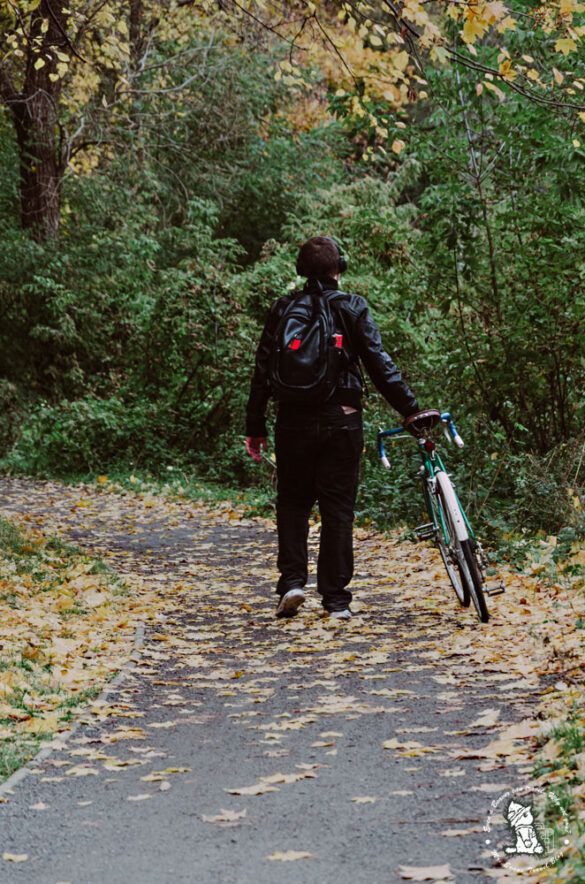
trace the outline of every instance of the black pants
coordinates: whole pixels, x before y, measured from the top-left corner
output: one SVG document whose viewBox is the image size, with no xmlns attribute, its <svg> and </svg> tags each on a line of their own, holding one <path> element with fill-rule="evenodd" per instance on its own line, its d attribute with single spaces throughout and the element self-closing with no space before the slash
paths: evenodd
<svg viewBox="0 0 585 884">
<path fill-rule="evenodd" d="M 318 502 L 322 520 L 317 573 L 318 588 L 325 608 L 330 611 L 342 610 L 350 604 L 352 596 L 347 588 L 353 573 L 353 523 L 363 439 L 361 411 L 346 415 L 340 405 L 330 405 L 314 411 L 280 407 L 276 424 L 275 443 L 277 470 L 277 522 L 279 543 L 278 566 L 281 575 L 276 590 L 281 595 L 294 587 L 302 587 L 307 583 L 308 569 L 307 541 L 309 517 L 314 503 Z"/>
</svg>

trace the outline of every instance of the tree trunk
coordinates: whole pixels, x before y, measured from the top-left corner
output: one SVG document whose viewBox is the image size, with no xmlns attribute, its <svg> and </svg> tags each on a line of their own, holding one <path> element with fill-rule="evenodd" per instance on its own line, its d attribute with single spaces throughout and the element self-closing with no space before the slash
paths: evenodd
<svg viewBox="0 0 585 884">
<path fill-rule="evenodd" d="M 0 77 L 0 93 L 13 118 L 19 151 L 21 220 L 23 228 L 32 230 L 38 241 L 58 237 L 60 218 L 60 188 L 64 170 L 59 135 L 59 102 L 62 84 L 57 67 L 59 59 L 56 53 L 71 55 L 70 45 L 66 32 L 67 20 L 60 3 L 51 4 L 46 0 L 41 0 L 31 19 L 25 72 L 21 91 L 17 90 L 4 72 Z"/>
<path fill-rule="evenodd" d="M 39 90 L 17 109 L 16 130 L 19 149 L 21 222 L 23 229 L 31 229 L 39 240 L 58 237 L 60 222 L 60 190 L 62 171 L 58 154 L 57 141 L 55 132 L 57 123 L 52 97 Z"/>
</svg>

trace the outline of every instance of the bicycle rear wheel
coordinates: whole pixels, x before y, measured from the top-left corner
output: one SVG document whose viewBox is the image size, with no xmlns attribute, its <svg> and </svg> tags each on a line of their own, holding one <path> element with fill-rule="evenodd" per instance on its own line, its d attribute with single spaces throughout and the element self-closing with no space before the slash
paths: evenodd
<svg viewBox="0 0 585 884">
<path fill-rule="evenodd" d="M 473 602 L 478 617 L 481 622 L 488 622 L 489 616 L 483 588 L 483 579 L 480 566 L 477 559 L 475 542 L 469 535 L 467 524 L 460 504 L 448 475 L 440 470 L 436 475 L 438 495 L 441 501 L 451 527 L 448 532 L 450 553 L 457 563 L 459 573 L 468 595 Z"/>
<path fill-rule="evenodd" d="M 438 548 L 449 579 L 460 603 L 466 607 L 470 605 L 471 598 L 467 582 L 462 578 L 459 560 L 455 552 L 455 546 L 457 541 L 455 529 L 444 501 L 438 492 L 434 492 L 425 483 L 424 490 L 429 516 L 435 528 L 434 542 Z"/>
</svg>

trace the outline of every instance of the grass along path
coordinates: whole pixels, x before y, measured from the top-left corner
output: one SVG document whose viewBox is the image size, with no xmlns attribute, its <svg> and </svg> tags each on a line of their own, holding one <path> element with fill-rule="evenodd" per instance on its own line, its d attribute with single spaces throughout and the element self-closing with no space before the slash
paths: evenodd
<svg viewBox="0 0 585 884">
<path fill-rule="evenodd" d="M 146 734 L 141 721 L 128 726 L 127 717 L 144 717 L 139 698 L 160 681 L 157 703 L 176 715 L 154 721 L 149 735 L 192 722 L 196 730 L 206 726 L 196 707 L 212 701 L 232 728 L 239 752 L 243 738 L 256 733 L 266 766 L 280 769 L 259 774 L 252 783 L 222 782 L 220 787 L 246 804 L 199 815 L 207 827 L 244 826 L 249 801 L 282 801 L 285 786 L 330 777 L 335 790 L 345 754 L 343 734 L 349 731 L 381 769 L 395 763 L 408 787 L 392 791 L 384 781 L 367 793 L 354 785 L 353 808 L 393 801 L 393 811 L 408 820 L 412 802 L 420 803 L 426 786 L 457 783 L 457 801 L 450 788 L 448 814 L 463 821 L 436 832 L 454 864 L 433 863 L 441 851 L 429 841 L 401 857 L 384 880 L 470 880 L 509 877 L 509 871 L 494 862 L 482 830 L 493 798 L 534 779 L 534 763 L 538 760 L 541 787 L 552 782 L 562 797 L 574 828 L 583 812 L 583 798 L 574 763 L 561 767 L 563 731 L 539 738 L 548 709 L 550 726 L 563 722 L 571 708 L 580 709 L 583 647 L 576 621 L 584 616 L 583 599 L 569 586 L 542 581 L 537 568 L 532 576 L 508 576 L 506 595 L 491 599 L 492 621 L 481 627 L 470 612 L 458 608 L 434 550 L 363 531 L 357 532 L 354 620 L 340 627 L 321 615 L 314 595 L 292 622 L 274 620 L 274 529 L 269 521 L 245 518 L 227 503 L 212 509 L 146 488 L 134 494 L 113 485 L 66 487 L 54 484 L 4 479 L 0 485 L 1 513 L 31 527 L 72 540 L 110 565 L 135 591 L 127 595 L 116 626 L 116 593 L 105 586 L 88 560 L 71 565 L 46 590 L 3 601 L 11 611 L 22 608 L 22 640 L 38 650 L 38 666 L 51 675 L 53 692 L 95 669 L 96 684 L 127 657 L 133 618 L 150 617 L 149 638 L 135 681 L 120 702 L 84 711 L 84 727 L 97 729 L 108 747 L 119 741 L 111 735 L 124 732 L 140 744 Z M 55 639 L 45 632 L 45 621 L 78 613 L 94 622 L 99 611 L 105 636 L 124 638 L 93 667 L 99 644 L 61 646 L 60 681 L 53 660 Z M 74 738 L 63 779 L 109 772 L 137 772 L 124 758 L 92 758 Z M 74 588 L 75 604 L 55 614 L 59 595 L 72 598 L 71 581 L 89 576 L 98 586 Z M 24 645 L 13 644 L 3 662 L 5 674 L 23 658 Z M 155 770 L 145 800 L 154 798 L 171 776 Z M 281 769 L 302 743 L 310 759 L 283 773 Z M 301 859 L 285 844 L 263 863 Z M 110 594 L 105 604 L 78 604 L 77 593 Z M 23 723 L 8 716 L 0 725 L 18 732 Z M 500 819 L 496 842 L 501 845 L 510 837 Z M 571 834 L 571 850 L 577 863 L 577 835 Z M 40 710 L 25 721 L 41 718 L 53 710 Z M 300 852 L 318 864 L 318 856 L 309 849 Z M 316 785 L 316 801 L 330 800 Z M 572 730 L 582 722 L 574 712 Z M 419 877 L 430 868 L 436 877 Z M 316 525 L 310 543 L 318 541 Z"/>
</svg>

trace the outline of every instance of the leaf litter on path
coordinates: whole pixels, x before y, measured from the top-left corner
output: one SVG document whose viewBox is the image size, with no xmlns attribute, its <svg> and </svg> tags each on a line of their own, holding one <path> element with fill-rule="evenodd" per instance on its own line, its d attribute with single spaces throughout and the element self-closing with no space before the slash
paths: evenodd
<svg viewBox="0 0 585 884">
<path fill-rule="evenodd" d="M 546 587 L 537 576 L 513 575 L 506 595 L 490 599 L 491 621 L 486 627 L 477 623 L 472 612 L 458 607 L 433 548 L 414 546 L 364 530 L 356 530 L 355 608 L 360 617 L 330 630 L 312 598 L 293 621 L 275 621 L 273 588 L 277 575 L 274 556 L 259 555 L 260 541 L 236 541 L 236 532 L 255 538 L 274 528 L 268 520 L 250 519 L 226 502 L 211 510 L 195 502 L 145 489 L 136 495 L 105 481 L 97 487 L 9 481 L 4 512 L 18 515 L 25 526 L 70 536 L 74 529 L 86 548 L 99 554 L 130 583 L 128 610 L 111 618 L 116 594 L 100 583 L 84 583 L 88 570 L 72 571 L 67 579 L 91 624 L 99 632 L 98 652 L 84 656 L 83 646 L 57 624 L 70 610 L 68 600 L 56 600 L 49 622 L 57 630 L 47 639 L 33 599 L 14 637 L 33 659 L 41 652 L 58 668 L 63 682 L 77 689 L 78 681 L 113 671 L 126 657 L 134 623 L 141 619 L 150 623 L 150 635 L 136 672 L 155 679 L 161 666 L 173 664 L 181 685 L 220 697 L 228 704 L 256 704 L 232 715 L 233 726 L 243 728 L 274 748 L 264 750 L 268 771 L 255 785 L 223 789 L 234 795 L 253 796 L 295 787 L 303 778 L 270 770 L 271 761 L 289 753 L 298 733 L 310 731 L 316 750 L 332 747 L 344 730 L 322 728 L 328 717 L 335 726 L 370 715 L 385 716 L 388 737 L 374 751 L 419 758 L 445 778 L 468 776 L 470 787 L 487 794 L 507 784 L 478 780 L 476 768 L 521 767 L 531 762 L 542 725 L 540 706 L 547 710 L 563 692 L 567 702 L 583 700 L 576 676 L 585 656 L 573 634 L 575 617 L 585 615 L 583 599 L 559 586 Z M 166 729 L 203 722 L 196 704 L 187 701 L 172 683 L 161 705 L 174 707 L 174 720 L 147 723 L 151 734 L 163 740 Z M 322 685 L 321 693 L 308 704 L 290 697 L 279 717 L 262 712 L 273 702 L 281 658 L 287 658 L 288 691 L 309 692 Z M 405 728 L 395 714 L 417 699 L 422 691 L 430 694 L 437 719 Z M 129 696 L 126 703 L 95 704 L 83 720 L 105 725 L 138 715 Z M 476 703 L 463 729 L 440 728 L 441 718 L 466 707 L 471 690 L 483 695 L 483 704 Z M 0 722 L 14 730 L 31 720 L 51 722 L 52 707 L 38 710 L 33 696 L 33 709 Z M 0 701 L 9 702 L 15 683 L 5 672 L 0 673 Z M 171 539 L 189 519 L 192 526 L 188 549 Z M 117 739 L 144 739 L 144 731 L 123 723 Z M 409 686 L 386 687 L 393 673 L 411 676 Z M 108 766 L 126 777 L 132 775 L 132 766 L 110 759 Z M 350 693 L 339 688 L 348 674 L 363 687 Z M 401 866 L 412 874 L 440 870 L 441 866 Z M 233 544 L 231 559 L 222 552 L 221 535 Z M 151 799 L 154 793 L 128 794 L 129 802 Z M 551 692 L 550 681 L 561 683 L 570 672 L 570 684 Z M 337 748 L 318 756 L 335 765 Z M 425 744 L 401 735 L 428 733 Z M 115 634 L 112 658 L 106 656 L 110 632 Z M 234 605 L 234 592 L 245 593 L 245 603 Z M 366 795 L 352 799 L 355 804 L 378 800 Z M 185 628 L 184 611 L 198 612 Z M 155 537 L 169 538 L 157 551 Z M 319 536 L 312 530 L 310 542 L 314 548 Z M 453 768 L 453 758 L 465 763 Z M 518 709 L 525 717 L 517 724 Z"/>
</svg>

